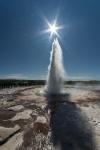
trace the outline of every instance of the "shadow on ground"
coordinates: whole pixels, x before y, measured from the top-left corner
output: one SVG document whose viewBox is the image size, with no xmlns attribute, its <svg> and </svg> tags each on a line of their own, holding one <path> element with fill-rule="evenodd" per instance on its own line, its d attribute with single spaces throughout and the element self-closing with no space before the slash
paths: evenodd
<svg viewBox="0 0 100 150">
<path fill-rule="evenodd" d="M 51 139 L 55 148 L 55 149 L 60 150 L 96 150 L 96 146 L 94 138 L 93 133 L 92 127 L 90 125 L 86 116 L 76 104 L 72 102 L 70 102 L 70 95 L 61 96 L 53 95 L 52 96 L 48 96 L 47 99 L 49 103 L 49 107 L 51 112 L 50 124 L 52 133 L 52 137 Z"/>
</svg>

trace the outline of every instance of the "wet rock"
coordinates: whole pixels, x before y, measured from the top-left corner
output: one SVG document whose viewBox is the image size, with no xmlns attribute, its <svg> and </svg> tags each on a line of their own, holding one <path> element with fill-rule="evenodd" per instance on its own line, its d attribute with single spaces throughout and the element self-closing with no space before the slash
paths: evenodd
<svg viewBox="0 0 100 150">
<path fill-rule="evenodd" d="M 20 128 L 17 124 L 16 126 L 12 128 L 8 128 L 1 126 L 0 127 L 0 144 L 3 144 L 5 142 L 7 142 L 5 141 L 13 135 L 20 130 Z"/>
<path fill-rule="evenodd" d="M 3 109 L 5 110 L 0 110 L 0 119 L 1 121 L 10 119 L 16 115 L 17 114 L 13 111 L 9 111 L 11 110 Z"/>
<path fill-rule="evenodd" d="M 34 124 L 34 131 L 37 133 L 43 133 L 41 134 L 47 135 L 48 134 L 49 126 L 46 118 L 42 116 L 38 116 Z"/>
<path fill-rule="evenodd" d="M 22 112 L 17 113 L 16 116 L 15 116 L 9 120 L 14 121 L 21 119 L 30 119 L 32 117 L 30 115 L 32 114 L 32 110 L 28 109 L 26 110 L 25 110 Z"/>
<path fill-rule="evenodd" d="M 0 126 L 4 127 L 7 129 L 13 127 L 14 129 L 14 125 L 18 124 L 21 128 L 21 133 L 16 133 L 17 131 L 9 135 L 8 136 L 7 140 L 4 140 L 3 144 L 0 146 L 0 150 L 15 150 L 13 149 L 20 150 L 53 150 L 54 148 L 52 136 L 53 132 L 52 128 L 51 127 L 52 123 L 53 122 L 48 123 L 48 120 L 52 117 L 50 116 L 51 110 L 49 114 L 46 108 L 45 110 L 47 103 L 46 98 L 38 94 L 43 87 L 41 85 L 41 87 L 36 85 L 29 89 L 25 88 L 19 88 L 0 90 Z M 77 119 L 77 115 L 75 116 L 76 112 L 75 113 L 72 105 L 76 105 L 77 109 L 80 108 L 84 117 L 84 113 L 86 114 L 87 118 L 87 122 L 89 122 L 93 128 L 92 127 L 93 133 L 94 138 L 96 133 L 96 139 L 98 147 L 98 150 L 100 150 L 100 95 L 100 89 L 98 93 L 99 97 L 97 94 L 95 97 L 96 92 L 85 90 L 86 89 L 81 90 L 77 88 L 76 88 L 71 85 L 70 87 L 68 86 L 65 90 L 70 93 L 71 97 L 71 102 L 73 102 L 73 104 L 67 104 L 72 106 L 69 119 L 68 122 L 73 121 L 74 125 L 73 127 L 78 124 L 80 129 L 84 129 L 84 124 L 83 126 L 84 120 L 82 124 L 76 123 L 80 121 Z M 69 138 L 70 134 L 65 133 L 66 125 L 65 123 L 68 118 L 69 110 L 66 114 L 66 109 L 62 109 L 62 114 L 65 114 L 65 119 L 61 122 L 64 122 L 62 128 L 61 132 L 63 132 L 62 136 L 63 140 L 64 141 Z M 57 129 L 59 126 L 59 124 L 64 116 L 64 115 L 59 116 L 58 114 L 59 121 L 55 127 Z M 69 127 L 68 132 L 72 132 L 70 131 L 74 129 L 69 124 L 68 129 Z M 87 139 L 89 137 L 86 137 L 85 143 L 87 144 L 89 143 Z M 57 110 L 62 106 L 58 105 L 56 106 Z M 76 128 L 75 126 L 75 132 L 77 136 L 78 132 L 76 132 Z M 85 142 L 80 139 L 77 141 L 82 141 L 81 143 Z M 72 121 L 72 119 L 74 115 L 76 120 L 76 122 L 74 118 Z M 91 129 L 87 129 L 85 133 L 89 131 Z M 73 141 L 69 139 L 69 144 Z M 49 128 L 49 123 L 50 125 L 50 131 Z M 60 131 L 58 130 L 57 135 Z M 53 121 L 54 124 L 56 122 L 54 121 Z M 54 106 L 53 104 L 53 108 L 55 108 Z M 2 140 L 1 136 L 0 140 Z M 13 101 L 10 100 L 12 99 Z M 0 132 L 1 134 L 1 129 Z M 73 135 L 72 138 L 73 140 Z M 58 146 L 57 149 L 59 148 Z M 83 146 L 84 147 L 84 143 Z"/>
<path fill-rule="evenodd" d="M 23 105 L 16 105 L 18 106 L 13 106 L 7 109 L 15 111 L 19 111 L 25 108 L 24 107 Z"/>
</svg>

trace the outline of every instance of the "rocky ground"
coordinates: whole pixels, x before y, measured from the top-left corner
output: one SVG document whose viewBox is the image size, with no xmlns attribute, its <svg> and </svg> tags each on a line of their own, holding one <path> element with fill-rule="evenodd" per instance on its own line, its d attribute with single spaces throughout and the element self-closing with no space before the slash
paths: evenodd
<svg viewBox="0 0 100 150">
<path fill-rule="evenodd" d="M 0 90 L 0 150 L 55 150 L 53 149 L 61 150 L 59 149 L 66 150 L 95 150 L 97 149 L 100 150 L 100 92 L 99 88 L 90 86 L 84 87 L 86 86 L 65 86 L 65 90 L 67 91 L 68 95 L 62 96 L 57 96 L 45 97 L 40 95 L 40 92 L 43 87 L 37 86 L 30 87 L 25 87 L 8 89 L 4 89 Z M 49 104 L 48 106 L 48 101 L 53 101 Z"/>
</svg>

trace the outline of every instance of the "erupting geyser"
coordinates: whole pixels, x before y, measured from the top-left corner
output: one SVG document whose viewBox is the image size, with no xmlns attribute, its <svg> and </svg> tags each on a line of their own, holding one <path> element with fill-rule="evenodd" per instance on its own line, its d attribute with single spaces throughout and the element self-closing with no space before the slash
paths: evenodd
<svg viewBox="0 0 100 150">
<path fill-rule="evenodd" d="M 62 49 L 61 48 L 57 38 L 55 38 L 53 43 L 52 45 L 52 49 L 50 59 L 50 63 L 48 69 L 48 74 L 45 88 L 45 92 L 48 96 L 49 95 L 55 94 L 56 95 L 65 93 L 64 92 L 64 85 L 65 73 L 63 65 Z"/>
</svg>

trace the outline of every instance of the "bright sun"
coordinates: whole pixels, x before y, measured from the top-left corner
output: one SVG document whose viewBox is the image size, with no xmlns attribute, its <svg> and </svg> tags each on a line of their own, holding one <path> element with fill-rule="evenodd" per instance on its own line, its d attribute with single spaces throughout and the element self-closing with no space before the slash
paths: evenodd
<svg viewBox="0 0 100 150">
<path fill-rule="evenodd" d="M 59 37 L 61 36 L 58 34 L 58 30 L 63 29 L 65 27 L 62 25 L 58 26 L 57 23 L 57 18 L 55 18 L 54 22 L 52 24 L 45 18 L 44 18 L 48 26 L 48 29 L 43 30 L 42 33 L 50 33 L 50 39 L 53 35 Z"/>
<path fill-rule="evenodd" d="M 48 23 L 49 28 L 48 31 L 49 33 L 50 31 L 50 37 L 52 37 L 52 35 L 57 35 L 58 36 L 57 30 L 60 28 L 56 25 L 55 21 L 53 24 Z"/>
<path fill-rule="evenodd" d="M 51 29 L 49 29 L 52 34 L 56 34 L 56 32 L 57 28 L 55 24 L 51 25 L 50 23 L 49 28 Z"/>
</svg>

